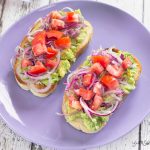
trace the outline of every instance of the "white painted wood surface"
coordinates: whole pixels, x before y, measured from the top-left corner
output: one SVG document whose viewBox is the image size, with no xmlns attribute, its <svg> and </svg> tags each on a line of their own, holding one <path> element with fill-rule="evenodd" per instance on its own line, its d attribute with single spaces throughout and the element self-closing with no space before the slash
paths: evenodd
<svg viewBox="0 0 150 150">
<path fill-rule="evenodd" d="M 150 116 L 149 116 L 147 117 L 146 117 L 142 124 L 136 128 L 131 132 L 123 137 L 114 142 L 109 144 L 102 147 L 94 148 L 89 150 L 150 150 Z M 25 2 L 21 0 L 0 0 L 0 33 L 2 30 L 2 33 L 7 30 L 9 26 L 21 17 L 33 10 L 42 6 L 49 4 L 52 0 L 31 0 L 31 3 Z M 149 11 L 150 4 L 150 0 L 100 0 L 100 1 L 117 7 L 127 12 L 139 20 L 139 21 L 144 23 L 149 30 L 150 30 L 150 9 Z M 55 150 L 52 148 L 45 148 L 35 144 L 29 142 L 17 135 L 7 127 L 7 126 L 0 118 L 0 150 Z"/>
</svg>

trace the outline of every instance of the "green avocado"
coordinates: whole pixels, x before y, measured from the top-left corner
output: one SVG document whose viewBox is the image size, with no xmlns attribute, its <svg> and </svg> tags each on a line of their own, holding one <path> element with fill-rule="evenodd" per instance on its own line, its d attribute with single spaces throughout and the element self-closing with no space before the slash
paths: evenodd
<svg viewBox="0 0 150 150">
<path fill-rule="evenodd" d="M 59 65 L 56 71 L 57 72 L 52 73 L 51 76 L 51 83 L 54 84 L 58 82 L 58 80 L 59 82 L 61 78 L 63 78 L 70 68 L 70 62 L 67 60 L 61 60 Z"/>
<path fill-rule="evenodd" d="M 69 70 L 71 66 L 69 61 L 67 60 L 61 60 L 59 65 L 57 71 L 60 77 L 63 78 L 65 75 Z"/>
<path fill-rule="evenodd" d="M 86 60 L 84 62 L 82 66 L 85 67 L 90 67 L 91 66 L 91 62 L 90 59 L 91 61 L 91 56 L 88 56 Z"/>
<path fill-rule="evenodd" d="M 47 86 L 49 81 L 48 82 L 48 78 L 45 79 L 39 81 L 41 82 L 41 83 Z"/>
<path fill-rule="evenodd" d="M 68 122 L 70 122 L 80 119 L 82 120 L 84 124 L 87 129 L 87 130 L 92 131 L 97 131 L 97 130 L 102 128 L 104 123 L 106 123 L 109 119 L 109 117 L 107 116 L 105 117 L 93 116 L 92 119 L 89 118 L 86 113 L 85 113 L 81 111 L 77 111 L 76 109 L 70 108 L 69 103 L 69 102 L 67 99 L 65 103 L 67 114 L 71 114 L 73 115 L 67 116 L 67 117 Z"/>
<path fill-rule="evenodd" d="M 51 76 L 51 83 L 54 84 L 58 82 L 61 78 L 60 78 L 58 73 L 56 72 L 54 73 L 52 73 Z"/>
<path fill-rule="evenodd" d="M 130 59 L 134 65 L 126 70 L 124 74 L 123 75 L 123 79 L 128 83 L 126 84 L 121 84 L 121 89 L 127 94 L 128 94 L 133 90 L 134 90 L 136 86 L 135 85 L 136 83 L 134 77 L 137 72 L 137 65 L 136 65 L 133 57 L 130 53 L 126 52 L 124 52 L 124 56 L 126 57 L 130 57 Z"/>
<path fill-rule="evenodd" d="M 72 62 L 75 62 L 76 59 L 74 54 L 71 48 L 69 49 L 67 49 L 63 50 L 62 54 L 61 55 L 61 59 L 64 60 L 68 60 Z"/>
</svg>

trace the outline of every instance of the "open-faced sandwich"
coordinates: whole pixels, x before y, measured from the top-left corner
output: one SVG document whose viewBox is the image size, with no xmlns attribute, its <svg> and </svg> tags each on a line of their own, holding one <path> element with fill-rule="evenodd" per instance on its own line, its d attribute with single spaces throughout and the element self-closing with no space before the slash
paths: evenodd
<svg viewBox="0 0 150 150">
<path fill-rule="evenodd" d="M 92 35 L 93 31 L 91 24 L 87 21 L 84 18 L 79 10 L 74 10 L 70 8 L 65 8 L 59 11 L 53 11 L 48 14 L 45 18 L 41 18 L 35 22 L 35 24 L 31 28 L 20 44 L 16 49 L 16 55 L 13 61 L 13 67 L 16 80 L 20 87 L 26 90 L 30 90 L 33 94 L 40 97 L 44 97 L 48 95 L 53 92 L 59 82 L 69 70 L 71 65 L 82 52 L 87 45 Z"/>
<path fill-rule="evenodd" d="M 86 133 L 94 133 L 100 130 L 105 126 L 113 112 L 116 110 L 119 105 L 131 91 L 135 89 L 138 80 L 141 72 L 141 65 L 137 58 L 128 52 L 116 49 L 117 48 L 109 48 L 105 49 L 100 49 L 92 54 L 92 55 L 87 57 L 83 64 L 75 71 L 70 74 L 67 79 L 67 84 L 64 96 L 62 108 L 63 113 L 68 123 L 72 125 L 73 127 Z"/>
</svg>

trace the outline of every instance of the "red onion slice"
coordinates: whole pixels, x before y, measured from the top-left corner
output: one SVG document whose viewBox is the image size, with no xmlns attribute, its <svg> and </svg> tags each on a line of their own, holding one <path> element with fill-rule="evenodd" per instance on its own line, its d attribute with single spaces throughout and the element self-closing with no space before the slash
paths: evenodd
<svg viewBox="0 0 150 150">
<path fill-rule="evenodd" d="M 104 95 L 105 96 L 111 94 L 119 94 L 123 92 L 121 89 L 117 89 L 115 90 L 110 90 L 105 92 Z"/>
<path fill-rule="evenodd" d="M 107 52 L 112 56 L 114 60 L 117 60 L 121 65 L 122 63 L 122 58 L 121 60 L 120 56 L 118 56 L 114 51 L 113 53 L 112 48 L 109 48 Z"/>
<path fill-rule="evenodd" d="M 126 57 L 122 54 L 121 53 L 120 57 L 123 61 L 125 58 Z"/>
<path fill-rule="evenodd" d="M 42 30 L 44 29 L 39 29 L 37 30 L 36 30 L 28 32 L 27 36 L 34 36 L 36 33 L 44 31 Z"/>
<path fill-rule="evenodd" d="M 91 120 L 92 118 L 92 117 L 88 108 L 89 108 L 86 103 L 81 99 L 83 98 L 80 98 L 80 103 L 83 108 L 85 112 L 88 116 Z"/>
<path fill-rule="evenodd" d="M 48 79 L 49 79 L 48 83 L 49 82 L 47 86 L 46 87 L 41 89 L 37 89 L 35 86 L 35 83 L 33 83 L 29 84 L 31 90 L 36 91 L 34 92 L 44 93 L 48 91 L 51 87 L 51 85 L 50 76 Z"/>
<path fill-rule="evenodd" d="M 119 103 L 117 100 L 113 108 L 111 109 L 113 110 L 102 112 L 94 111 L 88 107 L 88 106 L 82 98 L 80 98 L 80 103 L 83 108 L 87 110 L 92 114 L 98 116 L 108 116 L 112 114 L 117 108 L 119 104 Z"/>
<path fill-rule="evenodd" d="M 80 75 L 83 75 L 90 72 L 89 70 L 87 70 L 87 68 L 82 69 L 74 71 L 72 73 L 68 75 L 68 77 L 67 77 L 67 86 L 66 86 L 66 92 L 72 85 L 75 82 L 76 79 L 78 79 L 78 78 Z M 74 76 L 74 77 L 73 76 Z M 73 78 L 72 77 L 73 77 Z"/>
<path fill-rule="evenodd" d="M 51 76 L 49 75 L 51 74 L 47 73 L 43 75 L 38 76 L 34 76 L 30 74 L 27 72 L 25 72 L 25 75 L 29 77 L 30 79 L 37 80 L 42 80 L 46 78 L 49 78 Z"/>
</svg>

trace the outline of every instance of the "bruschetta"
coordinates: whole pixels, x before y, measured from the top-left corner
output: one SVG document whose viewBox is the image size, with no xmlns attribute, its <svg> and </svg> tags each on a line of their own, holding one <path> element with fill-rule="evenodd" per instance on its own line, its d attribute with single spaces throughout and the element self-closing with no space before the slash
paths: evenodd
<svg viewBox="0 0 150 150">
<path fill-rule="evenodd" d="M 45 18 L 38 19 L 30 29 L 20 44 L 16 49 L 16 54 L 13 60 L 13 67 L 15 78 L 19 86 L 25 90 L 30 90 L 35 96 L 43 97 L 47 96 L 55 90 L 59 82 L 65 75 L 69 70 L 73 62 L 75 62 L 77 57 L 83 52 L 85 48 L 88 44 L 91 38 L 93 31 L 92 25 L 83 17 L 80 10 L 74 10 L 70 8 L 65 8 L 59 11 L 55 10 L 50 12 Z"/>
<path fill-rule="evenodd" d="M 82 131 L 86 133 L 94 133 L 100 131 L 107 123 L 110 117 L 130 92 L 136 88 L 136 84 L 139 78 L 142 69 L 141 65 L 139 61 L 135 56 L 128 52 L 120 50 L 116 48 L 108 48 L 106 49 L 100 49 L 96 51 L 90 56 L 89 55 L 84 62 L 78 69 L 74 71 L 68 76 L 67 81 L 66 89 L 64 95 L 62 107 L 63 114 L 67 122 L 75 128 Z"/>
</svg>

